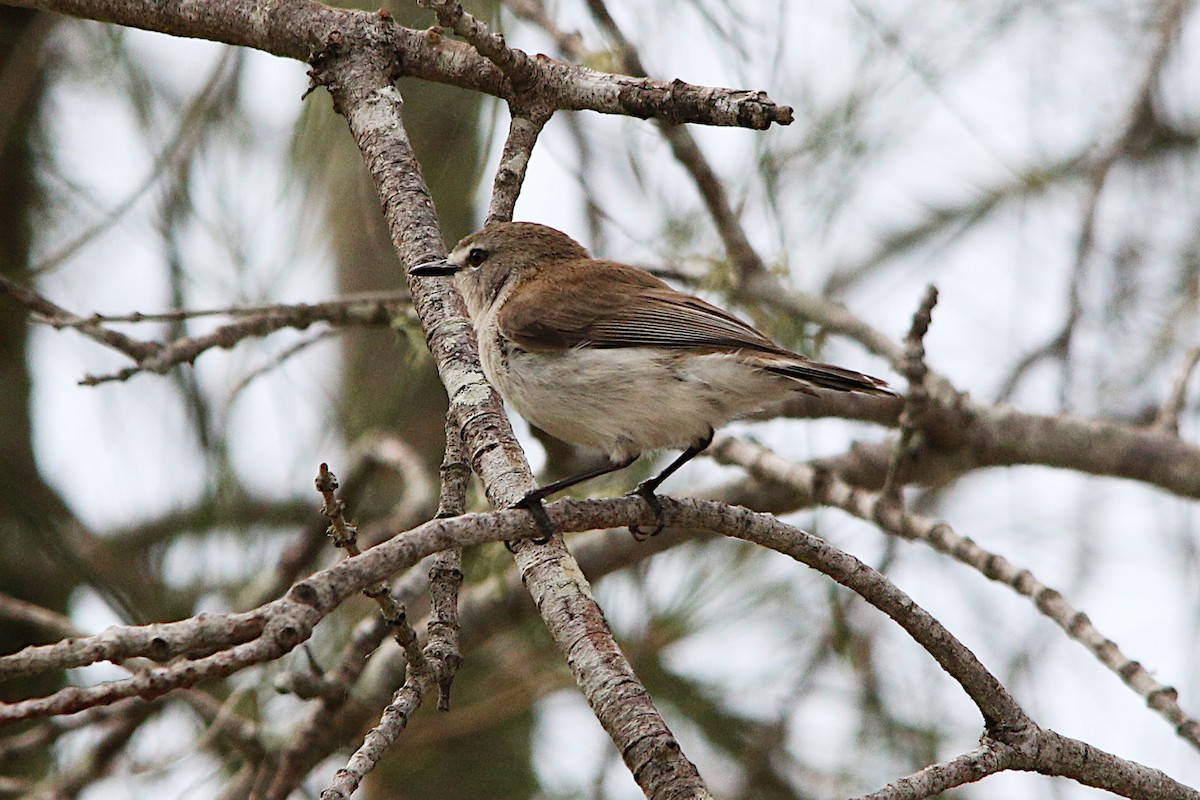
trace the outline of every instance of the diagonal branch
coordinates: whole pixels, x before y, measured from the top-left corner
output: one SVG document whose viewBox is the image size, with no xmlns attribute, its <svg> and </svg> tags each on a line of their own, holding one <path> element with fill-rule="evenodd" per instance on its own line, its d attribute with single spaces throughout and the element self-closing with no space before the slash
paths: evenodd
<svg viewBox="0 0 1200 800">
<path fill-rule="evenodd" d="M 73 326 L 83 335 L 128 356 L 136 361 L 156 355 L 159 351 L 161 346 L 154 343 L 138 340 L 108 328 L 96 321 L 77 316 L 49 300 L 31 288 L 21 285 L 0 274 L 0 295 L 7 295 L 30 310 L 48 319 L 55 320 L 62 320 L 63 324 Z"/>
<path fill-rule="evenodd" d="M 759 478 L 785 484 L 816 503 L 830 505 L 876 525 L 895 536 L 922 542 L 1030 599 L 1039 611 L 1053 621 L 1071 638 L 1080 643 L 1174 727 L 1177 733 L 1194 747 L 1200 750 L 1200 722 L 1182 711 L 1175 688 L 1158 683 L 1143 665 L 1125 655 L 1117 644 L 1098 631 L 1086 614 L 1072 606 L 1061 593 L 1044 584 L 1027 569 L 1020 568 L 1001 556 L 986 550 L 969 538 L 958 535 L 947 523 L 910 513 L 888 496 L 854 488 L 834 475 L 809 465 L 790 462 L 765 447 L 722 436 L 712 446 L 712 454 L 719 462 L 740 465 Z"/>
<path fill-rule="evenodd" d="M 547 546 L 517 545 L 515 558 L 550 632 L 566 656 L 581 690 L 647 796 L 707 797 L 707 790 L 618 647 L 581 573 L 557 536 Z M 333 37 L 314 59 L 313 80 L 329 88 L 336 109 L 346 117 L 384 204 L 384 215 L 402 264 L 413 265 L 445 257 L 431 200 L 401 120 L 402 99 L 390 81 L 394 70 L 385 50 L 360 50 L 344 56 L 341 37 Z M 484 380 L 462 299 L 444 279 L 409 278 L 415 307 L 425 327 L 431 351 L 450 399 L 451 413 L 461 426 L 466 452 L 493 506 L 510 507 L 535 485 L 531 473 L 496 394 Z M 523 512 L 524 533 L 533 533 L 533 521 Z M 339 785 L 339 791 L 349 788 L 352 781 Z"/>
<path fill-rule="evenodd" d="M 468 42 L 480 54 L 497 66 L 516 90 L 521 91 L 536 81 L 537 67 L 533 60 L 524 51 L 506 46 L 502 35 L 490 33 L 486 25 L 467 12 L 458 0 L 417 0 L 418 5 L 429 8 L 435 12 L 441 25 L 452 30 Z"/>
<path fill-rule="evenodd" d="M 542 110 L 517 111 L 514 104 L 514 110 L 493 185 L 493 190 L 485 225 L 507 221 L 511 221 L 518 196 L 524 180 L 531 155 L 542 129 L 549 118 L 549 111 Z"/>
<path fill-rule="evenodd" d="M 1087 191 L 1081 224 L 1076 240 L 1072 271 L 1068 289 L 1067 316 L 1058 331 L 1046 342 L 1023 356 L 1006 377 L 997 394 L 999 401 L 1009 400 L 1026 374 L 1044 359 L 1059 360 L 1065 367 L 1062 379 L 1060 405 L 1066 407 L 1066 386 L 1070 381 L 1071 350 L 1076 330 L 1084 312 L 1082 296 L 1084 280 L 1096 242 L 1096 229 L 1100 202 L 1114 167 L 1134 151 L 1146 126 L 1154 120 L 1153 98 L 1172 46 L 1177 40 L 1179 31 L 1191 0 L 1166 0 L 1156 30 L 1155 44 L 1116 138 L 1102 148 L 1087 171 Z"/>
</svg>

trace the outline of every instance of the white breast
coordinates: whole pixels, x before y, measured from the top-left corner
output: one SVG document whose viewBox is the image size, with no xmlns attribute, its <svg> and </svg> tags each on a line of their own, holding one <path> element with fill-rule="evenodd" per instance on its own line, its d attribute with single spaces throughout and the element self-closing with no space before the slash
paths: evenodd
<svg viewBox="0 0 1200 800">
<path fill-rule="evenodd" d="M 745 364 L 737 354 L 669 355 L 652 348 L 575 349 L 553 354 L 530 353 L 502 343 L 485 315 L 478 330 L 484 372 L 503 397 L 530 423 L 567 442 L 604 451 L 614 460 L 621 460 L 650 449 L 686 447 L 704 438 L 709 431 L 737 416 L 745 414 L 787 394 L 790 382 Z"/>
</svg>

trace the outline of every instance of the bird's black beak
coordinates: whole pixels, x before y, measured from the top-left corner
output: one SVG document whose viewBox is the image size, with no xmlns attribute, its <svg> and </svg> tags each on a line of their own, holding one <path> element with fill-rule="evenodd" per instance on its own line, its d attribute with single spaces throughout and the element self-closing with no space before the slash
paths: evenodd
<svg viewBox="0 0 1200 800">
<path fill-rule="evenodd" d="M 461 268 L 451 264 L 445 260 L 422 263 L 409 269 L 409 274 L 417 276 L 448 276 L 457 273 Z"/>
</svg>

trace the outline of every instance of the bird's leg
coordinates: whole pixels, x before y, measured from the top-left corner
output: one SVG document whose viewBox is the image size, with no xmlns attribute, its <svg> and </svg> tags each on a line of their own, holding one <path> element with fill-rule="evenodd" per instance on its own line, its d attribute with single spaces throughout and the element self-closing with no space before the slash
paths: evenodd
<svg viewBox="0 0 1200 800">
<path fill-rule="evenodd" d="M 512 506 L 512 508 L 523 508 L 530 512 L 543 535 L 531 540 L 536 544 L 544 544 L 548 542 L 554 531 L 552 523 L 540 498 L 534 496 L 534 492 L 532 491 Z M 507 539 L 504 544 L 511 551 L 515 552 L 514 547 L 515 542 Z"/>
<path fill-rule="evenodd" d="M 580 473 L 557 480 L 529 491 L 523 498 L 511 507 L 527 509 L 544 535 L 533 539 L 534 543 L 545 544 L 554 532 L 553 526 L 548 516 L 542 501 L 547 497 L 583 482 L 628 467 L 637 459 L 638 453 L 620 461 L 611 461 Z M 506 542 L 511 551 L 511 542 Z"/>
<path fill-rule="evenodd" d="M 671 475 L 686 463 L 706 449 L 711 443 L 716 432 L 710 428 L 706 436 L 691 445 L 657 475 L 640 483 L 630 494 L 642 497 L 658 519 L 658 524 L 651 532 L 644 532 L 638 524 L 629 526 L 630 533 L 637 541 L 642 541 L 661 532 L 664 526 L 662 506 L 656 494 L 658 487 Z"/>
</svg>

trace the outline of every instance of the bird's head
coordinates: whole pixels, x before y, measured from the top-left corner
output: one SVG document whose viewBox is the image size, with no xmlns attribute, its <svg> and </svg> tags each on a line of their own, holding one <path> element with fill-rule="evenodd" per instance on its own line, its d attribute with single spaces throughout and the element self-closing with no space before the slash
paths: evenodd
<svg viewBox="0 0 1200 800">
<path fill-rule="evenodd" d="M 472 316 L 481 314 L 513 286 L 557 265 L 589 258 L 588 251 L 565 233 L 541 224 L 526 222 L 507 222 L 490 225 L 464 238 L 453 248 L 445 261 L 419 265 L 411 270 L 412 274 L 424 276 L 437 275 L 454 275 Z"/>
</svg>

